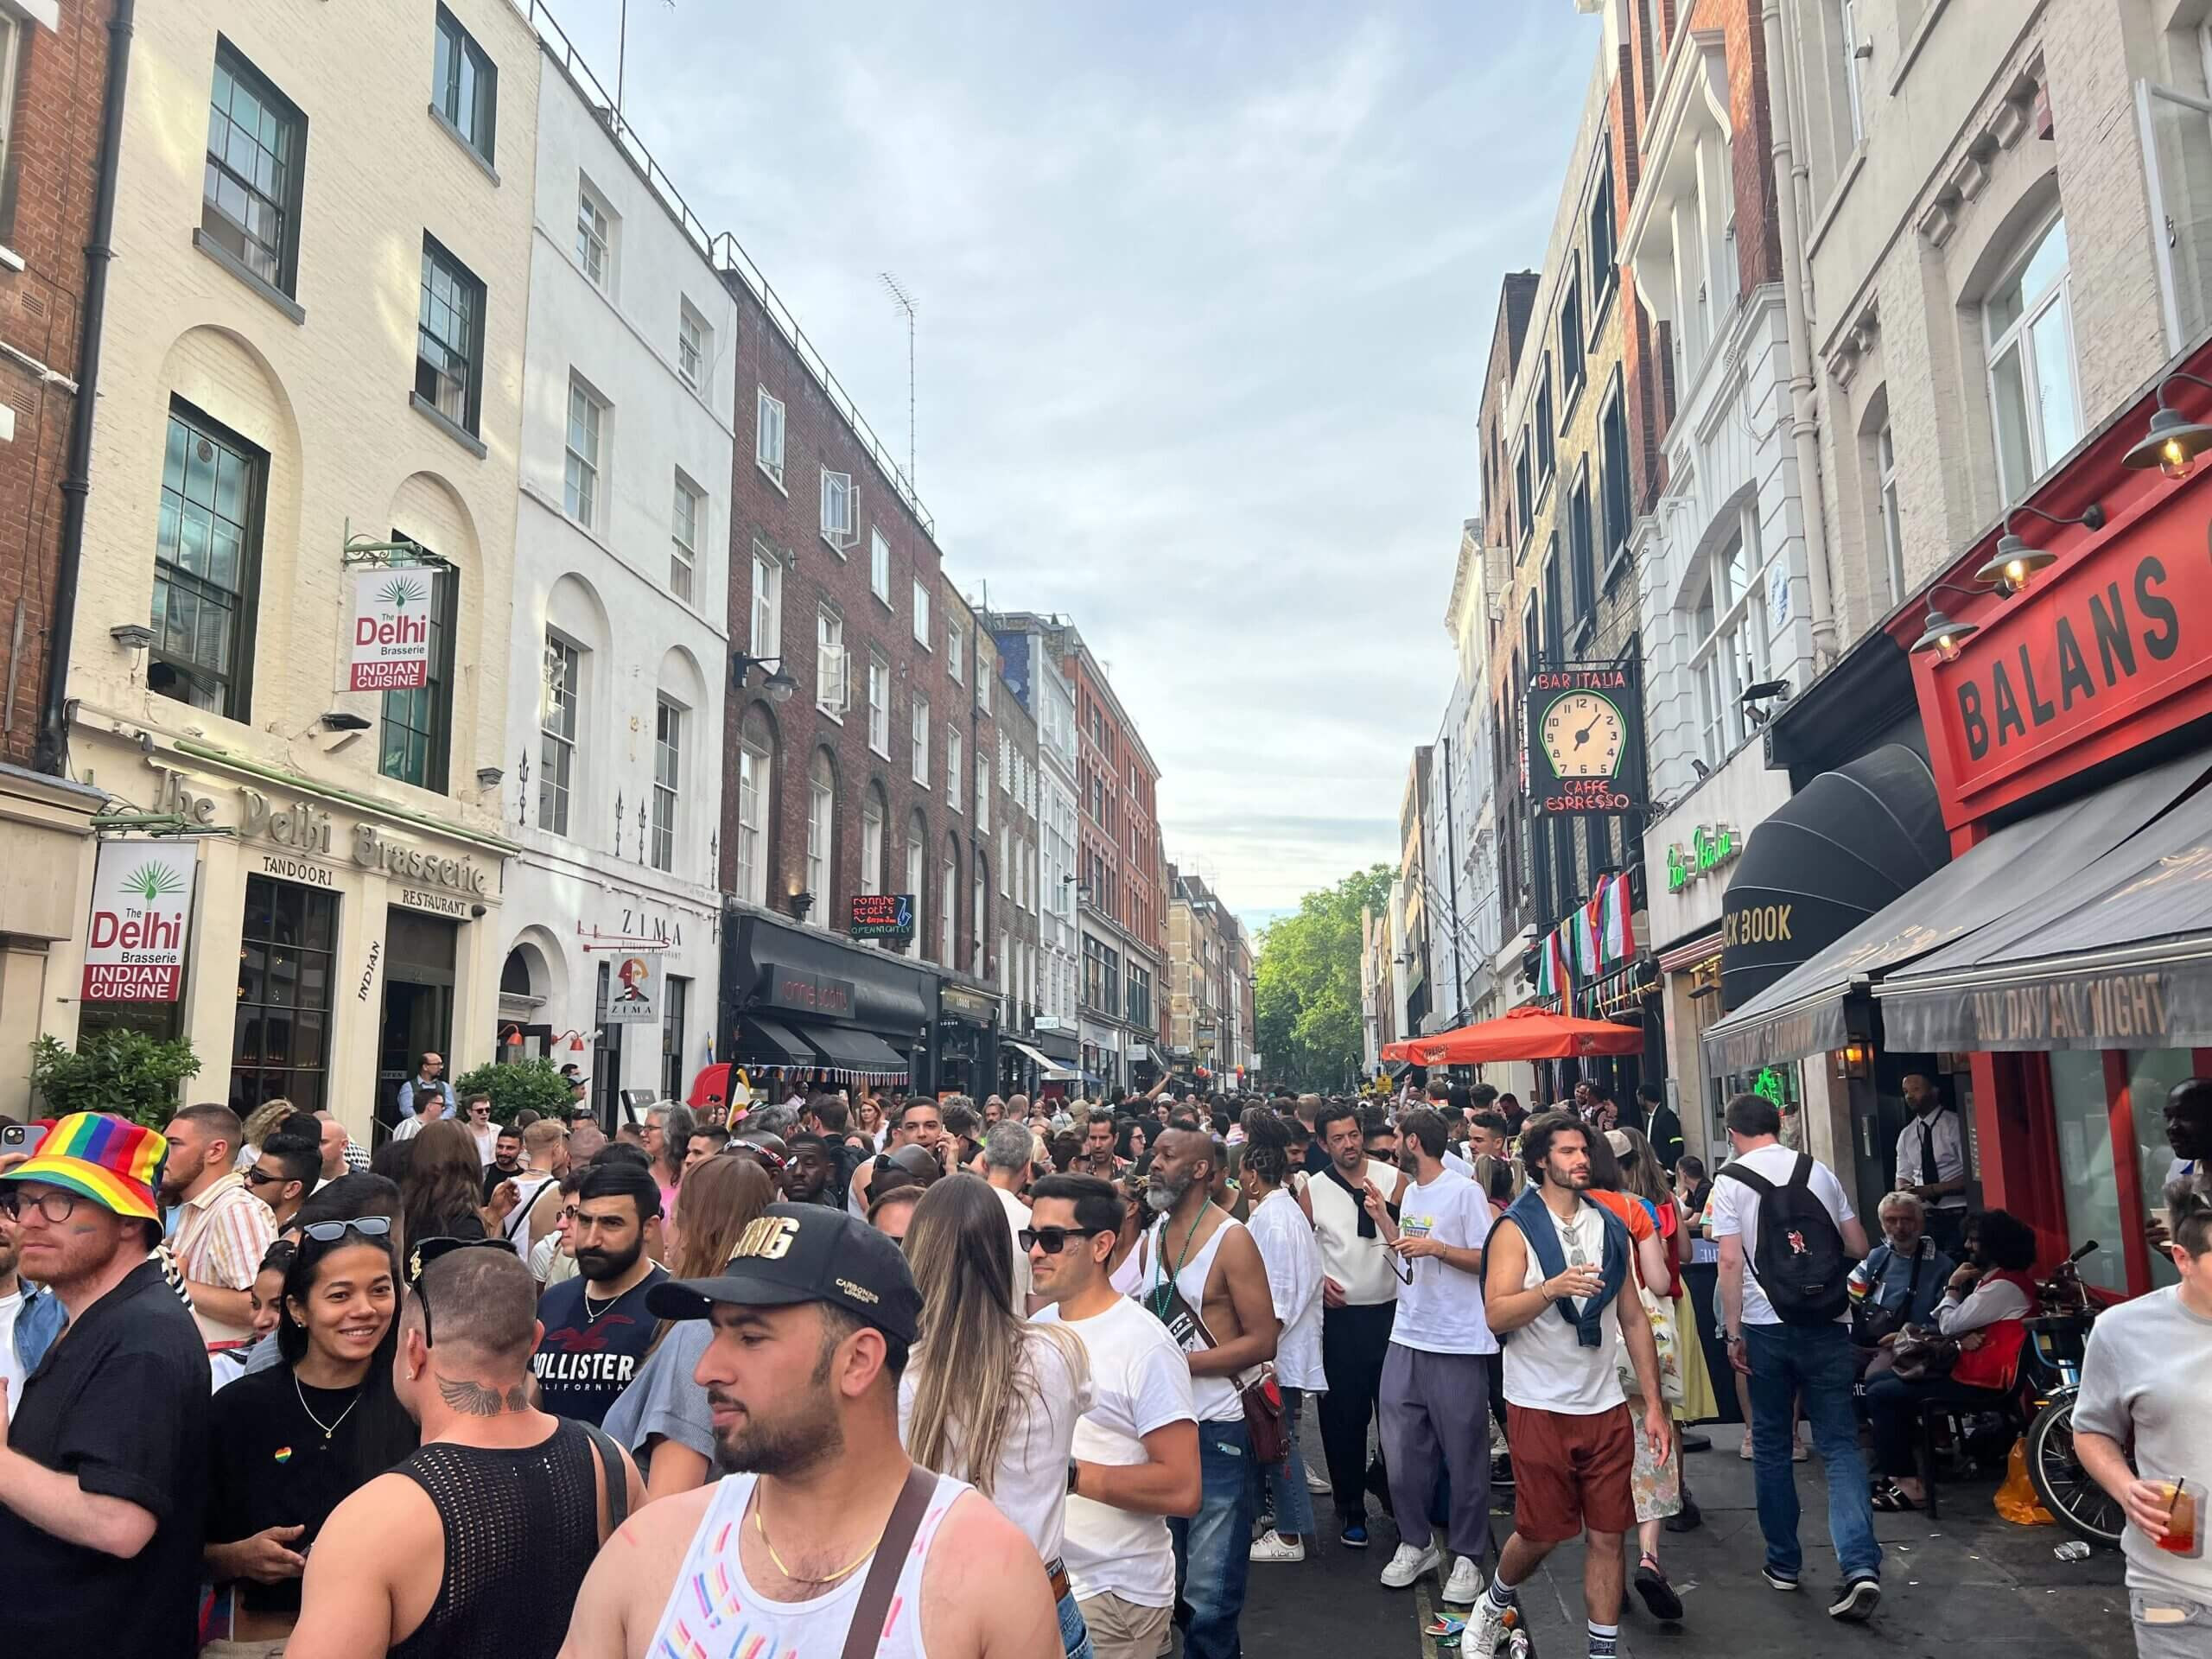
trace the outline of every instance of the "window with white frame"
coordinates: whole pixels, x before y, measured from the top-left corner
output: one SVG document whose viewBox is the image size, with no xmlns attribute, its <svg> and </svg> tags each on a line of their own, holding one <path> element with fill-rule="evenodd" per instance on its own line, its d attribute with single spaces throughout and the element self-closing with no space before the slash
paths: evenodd
<svg viewBox="0 0 2212 1659">
<path fill-rule="evenodd" d="M 820 485 L 820 530 L 823 539 L 842 556 L 856 539 L 856 507 L 855 491 L 849 474 L 823 469 Z"/>
<path fill-rule="evenodd" d="M 888 607 L 891 603 L 891 556 L 889 544 L 880 529 L 872 528 L 870 537 L 870 589 L 874 597 Z"/>
<path fill-rule="evenodd" d="M 2068 243 L 2064 218 L 2060 214 L 2044 224 L 1984 307 L 1989 389 L 2003 499 L 2009 503 L 2023 499 L 2034 481 L 2079 440 L 2082 421 L 2072 333 Z"/>
<path fill-rule="evenodd" d="M 848 667 L 842 616 L 825 607 L 817 611 L 817 706 L 821 712 L 840 719 L 849 703 Z"/>
<path fill-rule="evenodd" d="M 1837 49 L 1840 57 L 1840 74 L 1848 118 L 1850 139 L 1854 147 L 1863 140 L 1865 129 L 1864 107 L 1862 103 L 1860 42 L 1857 16 L 1859 0 L 1833 0 Z"/>
<path fill-rule="evenodd" d="M 931 598 L 929 588 L 918 577 L 912 583 L 912 638 L 925 649 L 931 649 L 930 616 Z"/>
<path fill-rule="evenodd" d="M 828 926 L 834 842 L 835 783 L 828 752 L 817 750 L 810 766 L 805 877 L 807 891 L 815 896 L 814 912 L 821 917 L 821 925 Z"/>
<path fill-rule="evenodd" d="M 941 860 L 938 950 L 936 960 L 947 966 L 957 966 L 956 919 L 957 912 L 957 867 L 955 858 L 949 854 Z"/>
<path fill-rule="evenodd" d="M 989 811 L 991 785 L 988 764 L 985 762 L 976 766 L 975 777 L 975 794 L 976 826 L 979 833 L 988 834 L 990 827 Z"/>
<path fill-rule="evenodd" d="M 982 712 L 987 715 L 992 713 L 993 687 L 995 676 L 979 649 L 976 684 L 977 703 Z"/>
<path fill-rule="evenodd" d="M 1001 898 L 1013 897 L 1012 883 L 1013 860 L 1011 856 L 1012 839 L 1010 826 L 1002 824 L 999 832 L 1000 891 Z"/>
<path fill-rule="evenodd" d="M 677 356 L 678 373 L 686 385 L 697 391 L 702 385 L 709 356 L 709 343 L 711 331 L 702 317 L 685 301 L 680 301 Z"/>
<path fill-rule="evenodd" d="M 736 853 L 737 897 L 755 904 L 765 903 L 766 875 L 766 855 L 767 805 L 769 799 L 771 755 L 766 741 L 749 729 L 741 734 L 740 748 Z"/>
<path fill-rule="evenodd" d="M 911 777 L 913 782 L 925 788 L 930 785 L 930 705 L 925 696 L 917 694 L 912 700 L 910 709 Z"/>
<path fill-rule="evenodd" d="M 564 508 L 568 516 L 588 530 L 597 526 L 607 405 L 577 376 L 570 379 L 564 477 Z"/>
<path fill-rule="evenodd" d="M 962 810 L 963 793 L 962 778 L 963 751 L 962 735 L 957 727 L 949 723 L 945 742 L 945 769 L 946 800 L 950 810 L 957 812 Z"/>
<path fill-rule="evenodd" d="M 890 665 L 881 655 L 871 650 L 868 667 L 867 696 L 868 742 L 872 750 L 887 759 L 889 755 L 889 705 Z"/>
<path fill-rule="evenodd" d="M 1770 645 L 1769 620 L 1774 602 L 1773 585 L 1788 582 L 1788 571 L 1762 550 L 1756 505 L 1740 508 L 1736 534 L 1708 559 L 1705 583 L 1693 615 L 1694 674 L 1698 688 L 1701 752 L 1707 765 L 1717 768 L 1753 732 L 1741 704 L 1745 690 L 1770 677 Z"/>
<path fill-rule="evenodd" d="M 918 952 L 920 939 L 925 937 L 921 911 L 925 900 L 925 831 L 922 817 L 918 812 L 911 821 L 906 847 L 903 891 L 911 896 L 915 908 L 916 940 L 907 947 L 910 953 Z"/>
<path fill-rule="evenodd" d="M 957 623 L 949 619 L 946 629 L 946 671 L 954 683 L 963 683 L 964 678 L 965 632 Z"/>
<path fill-rule="evenodd" d="M 864 800 L 861 823 L 860 893 L 870 895 L 880 893 L 883 890 L 885 807 L 880 791 L 872 785 Z"/>
<path fill-rule="evenodd" d="M 666 872 L 673 870 L 680 786 L 683 717 L 683 709 L 665 697 L 657 699 L 656 738 L 651 819 L 651 863 L 654 868 Z"/>
<path fill-rule="evenodd" d="M 761 387 L 756 390 L 756 465 L 780 486 L 783 483 L 785 468 L 785 405 Z"/>
<path fill-rule="evenodd" d="M 752 550 L 752 595 L 749 654 L 757 658 L 772 659 L 780 658 L 780 613 L 782 562 L 757 541 Z"/>
<path fill-rule="evenodd" d="M 678 471 L 673 480 L 671 592 L 679 600 L 689 604 L 694 598 L 698 549 L 706 527 L 706 504 L 703 493 Z"/>
<path fill-rule="evenodd" d="M 1891 601 L 1892 604 L 1902 603 L 1907 595 L 1898 491 L 1897 459 L 1892 429 L 1885 419 L 1875 438 L 1878 511 Z"/>
<path fill-rule="evenodd" d="M 545 639 L 541 709 L 538 806 L 540 827 L 555 835 L 568 835 L 571 798 L 575 787 L 582 678 L 582 654 L 575 643 L 550 632 Z"/>
<path fill-rule="evenodd" d="M 589 281 L 604 291 L 611 289 L 614 252 L 613 214 L 587 178 L 579 177 L 575 250 L 578 260 Z"/>
</svg>

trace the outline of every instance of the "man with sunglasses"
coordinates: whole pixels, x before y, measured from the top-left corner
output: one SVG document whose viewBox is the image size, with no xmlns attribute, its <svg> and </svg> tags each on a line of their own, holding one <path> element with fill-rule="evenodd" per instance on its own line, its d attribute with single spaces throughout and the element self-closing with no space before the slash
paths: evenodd
<svg viewBox="0 0 2212 1659">
<path fill-rule="evenodd" d="M 276 1230 L 281 1233 L 290 1222 L 318 1181 L 321 1160 L 320 1141 L 288 1133 L 270 1135 L 257 1160 L 242 1173 L 245 1185 L 272 1210 Z"/>
<path fill-rule="evenodd" d="M 59 1121 L 35 1156 L 0 1175 L 0 1198 L 17 1225 L 22 1273 L 48 1288 L 69 1314 L 66 1337 L 53 1344 L 22 1387 L 0 1403 L 0 1552 L 11 1588 L 6 1620 L 10 1651 L 29 1654 L 110 1653 L 146 1659 L 188 1659 L 195 1652 L 212 1380 L 203 1340 L 149 1252 L 162 1236 L 156 1190 L 168 1147 L 161 1134 L 99 1114 L 73 1114 Z"/>
<path fill-rule="evenodd" d="M 1114 1287 L 1107 1272 L 1124 1212 L 1115 1187 L 1091 1175 L 1047 1176 L 1033 1185 L 1031 1221 L 1020 1239 L 1028 1251 L 1034 1293 L 1046 1305 L 1034 1317 L 1063 1322 L 1083 1339 L 1090 1361 L 1094 1403 L 1077 1422 L 1069 1472 L 1063 1556 L 1098 1659 L 1155 1659 L 1167 1636 L 1175 1599 L 1175 1552 L 1166 1517 L 1196 1514 L 1202 1497 L 1198 1432 L 1190 1366 L 1161 1322 Z"/>
<path fill-rule="evenodd" d="M 659 1243 L 660 1192 L 651 1171 L 626 1163 L 595 1165 L 578 1185 L 569 1238 L 580 1276 L 546 1289 L 538 1311 L 544 1334 L 533 1362 L 545 1411 L 597 1425 L 629 1383 L 651 1344 L 657 1324 L 645 1309 L 647 1292 L 669 1275 L 651 1256 Z"/>
<path fill-rule="evenodd" d="M 270 1205 L 257 1198 L 234 1167 L 236 1151 L 244 1141 L 238 1116 L 220 1102 L 190 1104 L 173 1116 L 164 1133 L 168 1154 L 158 1197 L 175 1211 L 168 1240 L 208 1349 L 242 1346 L 251 1339 L 251 1288 L 276 1230 Z"/>
</svg>

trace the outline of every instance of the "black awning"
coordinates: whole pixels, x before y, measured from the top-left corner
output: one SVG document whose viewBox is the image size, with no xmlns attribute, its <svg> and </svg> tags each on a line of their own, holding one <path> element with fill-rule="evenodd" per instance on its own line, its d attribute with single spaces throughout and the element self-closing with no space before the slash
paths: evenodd
<svg viewBox="0 0 2212 1659">
<path fill-rule="evenodd" d="M 1711 1027 L 1701 1038 L 1708 1067 L 1717 1075 L 1745 1071 L 1771 1060 L 1798 1058 L 1841 1046 L 1848 1035 L 1872 1033 L 1852 1019 L 1847 1002 L 1903 966 L 1954 944 L 2043 899 L 2150 823 L 2196 784 L 2208 766 L 2204 757 L 2191 756 L 2156 767 L 1995 832 Z M 1891 1025 L 1885 1005 L 1884 1038 L 1891 1049 L 1918 1052 L 1977 1045 L 1918 1041 Z"/>
<path fill-rule="evenodd" d="M 1885 1030 L 1892 1044 L 1923 1050 L 2036 1050 L 2212 1046 L 2212 790 L 2200 788 L 2161 817 L 2082 867 L 2035 870 L 2025 885 L 2033 895 L 2012 913 L 1927 957 L 1877 988 Z M 2202 772 L 2212 755 L 2178 764 Z"/>
<path fill-rule="evenodd" d="M 822 1062 L 831 1069 L 890 1075 L 904 1075 L 909 1071 L 908 1060 L 875 1035 L 864 1032 L 837 1027 L 808 1025 L 803 1028 L 806 1039 L 821 1053 Z"/>
<path fill-rule="evenodd" d="M 815 1051 L 787 1027 L 773 1020 L 750 1015 L 741 1018 L 737 1036 L 737 1058 L 740 1064 L 812 1067 L 818 1064 Z"/>
<path fill-rule="evenodd" d="M 1862 924 L 1948 861 L 1950 853 L 1934 779 L 1925 759 L 1903 745 L 1890 745 L 1817 777 L 1754 829 L 1728 884 L 1723 906 L 1722 993 L 1727 1007 L 1742 1008 L 1816 953 Z"/>
</svg>

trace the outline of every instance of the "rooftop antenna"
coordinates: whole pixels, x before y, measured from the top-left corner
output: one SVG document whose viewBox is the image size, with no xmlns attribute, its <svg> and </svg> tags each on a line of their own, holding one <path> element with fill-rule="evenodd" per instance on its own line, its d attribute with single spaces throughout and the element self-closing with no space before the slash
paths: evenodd
<svg viewBox="0 0 2212 1659">
<path fill-rule="evenodd" d="M 880 281 L 906 319 L 909 340 L 909 464 L 906 481 L 910 492 L 917 490 L 915 457 L 915 387 L 914 355 L 916 302 L 895 276 L 887 270 L 880 273 Z"/>
<path fill-rule="evenodd" d="M 626 60 L 626 17 L 628 0 L 621 0 L 618 15 L 618 42 L 617 83 L 613 116 L 615 129 L 618 134 L 625 124 L 623 108 Z M 675 0 L 663 0 L 669 10 L 674 10 Z"/>
</svg>

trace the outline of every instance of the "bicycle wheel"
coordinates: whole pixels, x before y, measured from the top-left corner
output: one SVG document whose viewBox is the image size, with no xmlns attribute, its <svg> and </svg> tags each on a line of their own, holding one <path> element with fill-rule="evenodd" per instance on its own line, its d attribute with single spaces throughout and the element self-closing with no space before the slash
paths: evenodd
<svg viewBox="0 0 2212 1659">
<path fill-rule="evenodd" d="M 2028 1432 L 2025 1461 L 2028 1476 L 2040 1502 L 2064 1527 L 2091 1543 L 2119 1548 L 2125 1510 L 2083 1468 L 2075 1454 L 2072 1426 L 2073 1397 L 2056 1401 L 2036 1417 Z"/>
</svg>

